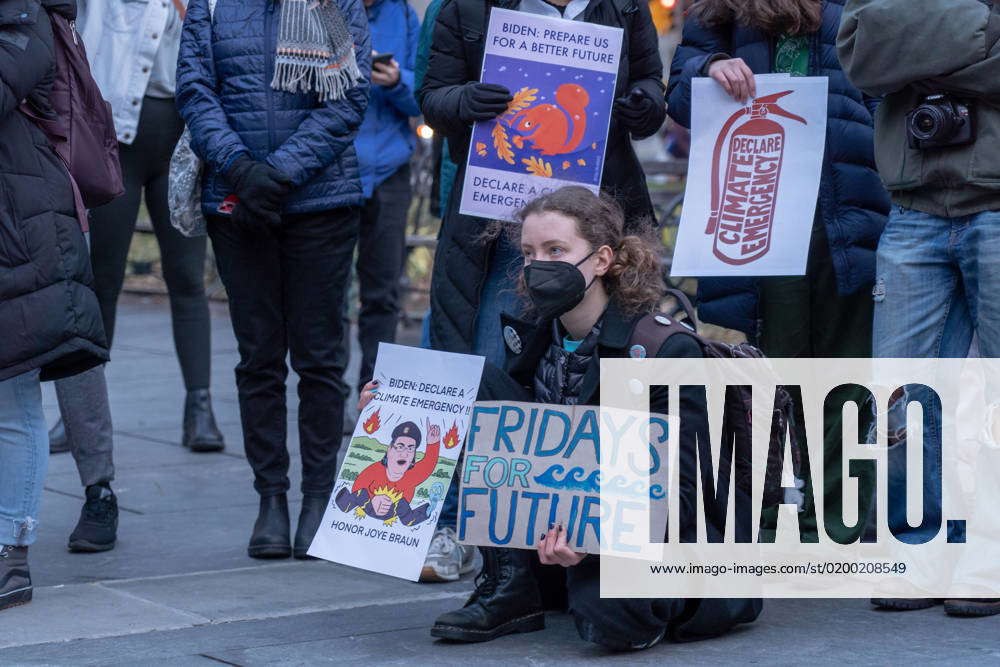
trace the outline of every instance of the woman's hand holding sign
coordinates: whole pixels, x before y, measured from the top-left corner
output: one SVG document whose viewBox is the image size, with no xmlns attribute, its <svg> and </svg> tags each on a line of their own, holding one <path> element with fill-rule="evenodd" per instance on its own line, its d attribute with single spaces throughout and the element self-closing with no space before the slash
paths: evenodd
<svg viewBox="0 0 1000 667">
<path fill-rule="evenodd" d="M 365 385 L 360 394 L 358 408 L 360 414 L 371 401 L 378 390 L 379 384 L 378 380 L 372 380 Z"/>
<path fill-rule="evenodd" d="M 740 103 L 744 103 L 750 98 L 756 97 L 756 84 L 753 72 L 741 58 L 731 58 L 715 61 L 709 66 L 708 75 L 722 86 L 728 94 Z"/>
<path fill-rule="evenodd" d="M 541 563 L 547 565 L 560 565 L 564 567 L 570 567 L 578 564 L 585 558 L 586 554 L 573 551 L 568 545 L 566 532 L 560 523 L 542 536 L 538 545 L 538 550 Z"/>
</svg>

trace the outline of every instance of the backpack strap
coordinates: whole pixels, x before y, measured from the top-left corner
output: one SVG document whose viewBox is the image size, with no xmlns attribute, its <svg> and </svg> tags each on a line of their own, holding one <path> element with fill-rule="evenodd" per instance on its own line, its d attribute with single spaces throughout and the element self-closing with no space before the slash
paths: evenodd
<svg viewBox="0 0 1000 667">
<path fill-rule="evenodd" d="M 682 334 L 692 336 L 702 345 L 703 341 L 696 331 L 670 316 L 663 313 L 651 313 L 645 315 L 636 322 L 629 339 L 628 355 L 633 358 L 655 357 L 668 339 L 675 335 Z"/>
</svg>

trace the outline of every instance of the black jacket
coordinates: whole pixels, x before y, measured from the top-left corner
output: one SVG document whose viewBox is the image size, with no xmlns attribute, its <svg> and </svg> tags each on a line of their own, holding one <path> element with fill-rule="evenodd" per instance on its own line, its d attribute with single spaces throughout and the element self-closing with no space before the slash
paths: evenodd
<svg viewBox="0 0 1000 667">
<path fill-rule="evenodd" d="M 447 0 L 437 17 L 426 75 L 418 96 L 425 119 L 438 132 L 446 136 L 452 160 L 460 166 L 447 215 L 442 225 L 434 267 L 431 300 L 431 343 L 437 349 L 466 353 L 472 350 L 476 314 L 492 246 L 481 239 L 485 220 L 458 215 L 461 187 L 472 127 L 459 119 L 460 87 L 468 81 L 479 81 L 484 51 L 485 32 L 491 7 L 517 9 L 518 0 Z M 614 96 L 624 96 L 634 87 L 642 88 L 653 100 L 663 99 L 662 64 L 659 56 L 657 35 L 646 3 L 633 0 L 592 0 L 583 17 L 586 22 L 623 28 L 623 50 Z M 615 197 L 626 213 L 627 225 L 655 218 L 642 169 L 633 149 L 628 131 L 612 116 L 602 178 L 602 188 Z"/>
<path fill-rule="evenodd" d="M 73 192 L 67 171 L 45 136 L 17 107 L 25 98 L 40 108 L 48 107 L 46 96 L 54 76 L 53 33 L 46 9 L 75 19 L 75 5 L 64 0 L 0 0 L 0 195 L 0 381 L 40 368 L 42 379 L 53 379 L 79 373 L 107 360 L 107 347 L 97 300 L 91 286 L 92 278 L 88 249 L 76 215 Z"/>
</svg>

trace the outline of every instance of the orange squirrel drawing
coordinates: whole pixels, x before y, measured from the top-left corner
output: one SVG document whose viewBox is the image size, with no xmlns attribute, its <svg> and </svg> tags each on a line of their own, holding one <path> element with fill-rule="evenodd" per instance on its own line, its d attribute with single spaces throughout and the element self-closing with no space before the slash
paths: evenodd
<svg viewBox="0 0 1000 667">
<path fill-rule="evenodd" d="M 541 150 L 541 155 L 558 155 L 572 152 L 579 146 L 584 137 L 587 121 L 586 108 L 589 103 L 589 95 L 584 88 L 576 84 L 567 83 L 559 86 L 555 93 L 555 99 L 558 106 L 546 103 L 531 107 L 517 113 L 509 122 L 517 132 L 532 132 L 524 138 L 532 143 L 532 148 Z"/>
</svg>

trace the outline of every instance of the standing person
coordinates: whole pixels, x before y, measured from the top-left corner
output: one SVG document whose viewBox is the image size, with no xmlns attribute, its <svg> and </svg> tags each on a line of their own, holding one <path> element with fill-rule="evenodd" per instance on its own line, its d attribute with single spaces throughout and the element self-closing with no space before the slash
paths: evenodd
<svg viewBox="0 0 1000 667">
<path fill-rule="evenodd" d="M 39 381 L 71 376 L 101 364 L 109 358 L 97 300 L 93 290 L 89 256 L 68 172 L 41 130 L 18 108 L 23 101 L 44 118 L 54 112 L 48 101 L 54 75 L 54 39 L 48 11 L 73 21 L 77 10 L 72 0 L 0 0 L 0 135 L 4 140 L 0 158 L 0 257 L 0 322 L 5 322 L 4 335 L 0 337 L 0 610 L 31 601 L 32 587 L 28 563 L 28 549 L 35 539 L 48 458 L 48 446 Z"/>
<path fill-rule="evenodd" d="M 522 306 L 514 285 L 522 260 L 520 250 L 503 237 L 494 242 L 483 240 L 488 221 L 458 214 L 472 127 L 475 121 L 490 120 L 505 112 L 512 97 L 505 87 L 479 82 L 484 52 L 485 34 L 491 6 L 621 28 L 624 36 L 602 177 L 602 189 L 613 196 L 624 210 L 627 228 L 655 218 L 642 169 L 630 140 L 654 135 L 666 116 L 658 40 L 646 1 L 638 0 L 452 0 L 443 4 L 437 17 L 425 77 L 418 95 L 427 124 L 445 136 L 452 161 L 459 165 L 438 240 L 431 289 L 430 343 L 434 349 L 483 355 L 492 365 L 502 366 L 505 352 L 499 321 L 500 312 L 516 312 Z M 457 497 L 457 488 L 446 497 L 444 511 L 453 523 Z M 452 553 L 445 544 L 436 545 L 435 552 Z"/>
<path fill-rule="evenodd" d="M 409 162 L 416 145 L 415 133 L 410 125 L 410 118 L 421 115 L 415 98 L 414 69 L 420 23 L 415 11 L 403 0 L 364 0 L 374 52 L 392 55 L 391 60 L 375 62 L 372 67 L 372 86 L 368 106 L 355 143 L 361 181 L 365 199 L 362 209 L 356 264 L 359 286 L 360 308 L 358 319 L 358 335 L 362 356 L 357 388 L 359 392 L 372 378 L 379 342 L 395 342 L 400 309 L 399 284 L 405 253 L 407 219 L 411 198 L 410 171 Z M 349 354 L 349 340 L 345 335 L 343 345 Z"/>
<path fill-rule="evenodd" d="M 877 119 L 875 150 L 881 176 L 892 195 L 893 207 L 878 246 L 874 300 L 874 356 L 880 358 L 966 358 L 975 334 L 982 357 L 1000 357 L 1000 181 L 1000 158 L 996 152 L 1000 128 L 1000 5 L 978 0 L 847 0 L 838 40 L 839 55 L 852 82 L 871 95 L 884 96 Z M 917 527 L 909 526 L 904 512 L 889 510 L 888 523 L 899 541 L 919 544 L 937 535 L 943 524 L 940 494 L 932 490 L 942 482 L 927 476 L 923 494 L 924 521 Z M 947 614 L 980 617 L 1000 613 L 1000 599 L 943 600 Z M 943 601 L 935 599 L 882 599 L 872 600 L 879 607 L 905 610 L 927 608 Z M 923 438 L 924 456 L 941 475 L 941 444 L 936 435 Z M 889 488 L 905 486 L 905 467 L 889 470 Z M 962 106 L 974 122 L 947 124 L 933 120 L 955 118 Z M 889 410 L 890 429 L 906 427 L 897 410 Z M 935 433 L 930 410 L 925 416 L 923 433 Z M 949 541 L 963 539 L 957 528 L 949 527 Z"/>
<path fill-rule="evenodd" d="M 113 340 L 117 305 L 125 275 L 127 259 L 141 201 L 145 202 L 160 249 L 163 275 L 170 300 L 174 343 L 186 391 L 182 440 L 183 446 L 198 453 L 223 450 L 224 439 L 215 422 L 210 396 L 211 328 L 204 276 L 207 241 L 202 237 L 187 238 L 171 226 L 167 200 L 169 162 L 184 125 L 175 107 L 176 64 L 186 0 L 123 2 L 116 0 L 81 0 L 80 26 L 95 79 L 112 107 L 126 194 L 91 212 L 92 225 L 91 252 L 96 288 L 109 341 Z M 91 433 L 77 433 L 77 425 L 66 421 L 66 438 L 72 448 L 88 446 L 82 442 L 95 439 Z M 61 400 L 61 406 L 87 390 L 81 386 Z"/>
<path fill-rule="evenodd" d="M 231 317 L 241 356 L 236 373 L 246 451 L 262 501 L 247 552 L 257 558 L 305 557 L 332 490 L 342 434 L 344 393 L 339 388 L 345 365 L 336 348 L 343 336 L 342 311 L 364 197 L 353 143 L 367 105 L 371 46 L 361 0 L 332 0 L 316 3 L 300 0 L 219 0 L 211 13 L 208 0 L 192 0 L 184 27 L 177 70 L 179 110 L 190 128 L 193 149 L 204 161 L 202 204 L 222 280 L 228 291 Z M 289 488 L 285 357 L 299 376 L 299 439 L 302 461 L 302 508 L 292 549 L 286 492 Z M 236 204 L 229 216 L 218 213 L 227 197 Z"/>
<path fill-rule="evenodd" d="M 683 127 L 691 126 L 691 86 L 693 77 L 710 76 L 736 100 L 744 103 L 755 95 L 754 74 L 785 73 L 794 76 L 827 76 L 830 82 L 825 155 L 817 207 L 801 221 L 812 228 L 806 276 L 751 278 L 707 278 L 699 280 L 699 317 L 704 321 L 743 331 L 770 357 L 871 357 L 872 287 L 875 250 L 890 204 L 876 170 L 874 158 L 873 113 L 878 102 L 852 86 L 841 69 L 835 48 L 844 0 L 699 0 L 693 4 L 684 26 L 682 42 L 675 53 L 669 85 L 669 115 Z M 840 470 L 840 443 L 830 441 L 826 450 L 827 462 Z M 862 520 L 846 540 L 856 539 L 865 526 Z M 840 488 L 840 476 L 828 479 L 827 489 Z M 865 497 L 872 498 L 873 489 L 865 489 Z M 830 415 L 831 420 L 839 420 L 839 413 Z"/>
<path fill-rule="evenodd" d="M 638 331 L 661 330 L 660 338 L 650 335 L 643 349 L 656 358 L 702 358 L 701 345 L 687 330 L 669 335 L 653 314 L 665 293 L 660 273 L 659 244 L 651 230 L 626 232 L 621 210 L 610 199 L 598 197 L 582 186 L 566 187 L 532 201 L 517 215 L 521 223 L 511 229 L 523 257 L 521 284 L 531 303 L 531 321 L 504 316 L 505 330 L 522 343 L 509 351 L 506 370 L 519 393 L 541 403 L 569 405 L 598 405 L 600 401 L 600 359 L 630 357 Z M 574 553 L 566 544 L 566 531 L 552 527 L 537 546 L 541 564 L 565 566 L 569 608 L 581 638 L 614 650 L 648 649 L 666 637 L 682 641 L 721 635 L 737 624 L 754 621 L 762 609 L 760 601 L 747 599 L 617 599 L 600 597 L 600 557 Z M 502 548 L 482 548 L 484 567 L 477 589 L 464 607 L 438 617 L 430 634 L 455 641 L 482 642 L 515 632 L 529 632 L 545 628 L 542 595 L 531 568 L 532 551 Z M 666 391 L 664 387 L 650 394 L 650 411 L 668 413 Z M 693 393 L 682 391 L 680 412 L 704 410 Z M 694 482 L 682 474 L 681 485 L 688 486 Z M 499 385 L 487 380 L 489 368 L 483 382 L 491 388 Z"/>
</svg>

